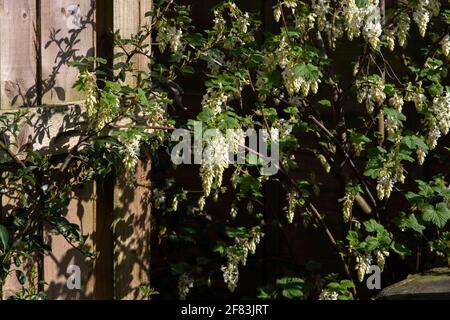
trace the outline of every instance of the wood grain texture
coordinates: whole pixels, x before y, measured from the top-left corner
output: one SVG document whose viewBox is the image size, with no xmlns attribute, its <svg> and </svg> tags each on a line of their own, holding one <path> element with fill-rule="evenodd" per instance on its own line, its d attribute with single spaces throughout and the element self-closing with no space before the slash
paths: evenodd
<svg viewBox="0 0 450 320">
<path fill-rule="evenodd" d="M 36 1 L 24 0 L 0 0 L 0 60 L 0 109 L 8 109 L 17 108 L 21 106 L 30 106 L 37 102 L 36 81 L 37 70 L 36 47 L 36 34 L 35 30 L 36 22 Z"/>
<path fill-rule="evenodd" d="M 151 191 L 150 176 L 151 166 L 149 162 L 139 162 L 134 180 L 136 182 L 131 186 L 129 186 L 124 176 L 117 176 L 114 193 L 114 210 L 115 214 L 114 235 L 115 239 L 114 248 L 114 298 L 126 300 L 133 299 L 140 299 L 139 286 L 150 284 L 150 242 L 151 220 Z"/>
<path fill-rule="evenodd" d="M 51 300 L 62 299 L 66 300 L 93 299 L 96 281 L 94 274 L 94 266 L 81 252 L 74 248 L 61 236 L 52 235 L 47 233 L 46 237 L 52 248 L 52 252 L 44 257 L 44 279 L 47 284 L 46 288 L 47 298 Z M 83 235 L 91 235 L 87 243 L 94 251 L 96 249 L 92 240 L 92 236 L 96 229 L 96 200 L 97 202 L 95 183 L 89 183 L 74 192 L 66 212 L 66 218 L 71 222 L 79 225 Z M 69 290 L 67 286 L 67 280 L 70 275 L 66 273 L 67 269 L 71 264 L 80 267 L 81 273 L 81 290 Z"/>
<path fill-rule="evenodd" d="M 43 104 L 65 104 L 71 102 L 75 102 L 83 99 L 83 95 L 75 90 L 73 86 L 78 76 L 78 70 L 66 64 L 77 60 L 84 56 L 91 56 L 95 55 L 95 44 L 96 42 L 94 28 L 95 20 L 95 0 L 52 0 L 52 1 L 41 1 L 41 39 L 42 61 L 42 92 L 43 96 L 42 101 Z"/>
<path fill-rule="evenodd" d="M 130 37 L 139 31 L 140 27 L 151 21 L 151 18 L 145 17 L 145 13 L 152 9 L 152 0 L 114 0 L 114 30 L 118 30 L 121 37 L 125 39 Z M 136 70 L 145 70 L 148 64 L 147 59 L 144 55 L 136 55 L 132 61 Z M 130 84 L 135 83 L 132 74 L 127 74 L 127 83 Z M 147 43 L 149 45 L 147 51 L 151 50 L 150 45 L 151 41 L 150 37 Z M 127 59 L 123 57 L 115 61 L 116 63 Z M 116 50 L 120 52 L 120 48 Z"/>
</svg>

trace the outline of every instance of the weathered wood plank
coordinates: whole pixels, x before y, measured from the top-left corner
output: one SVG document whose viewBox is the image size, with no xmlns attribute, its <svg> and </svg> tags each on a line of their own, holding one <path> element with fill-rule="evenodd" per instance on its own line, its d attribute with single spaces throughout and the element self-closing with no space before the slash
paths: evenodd
<svg viewBox="0 0 450 320">
<path fill-rule="evenodd" d="M 95 45 L 96 41 L 94 29 L 95 19 L 95 0 L 52 0 L 52 1 L 41 1 L 41 21 L 42 71 L 42 90 L 43 96 L 42 100 L 43 104 L 58 104 L 78 101 L 83 99 L 82 94 L 76 91 L 73 86 L 78 76 L 78 70 L 72 67 L 67 66 L 68 62 L 74 61 L 84 56 L 91 56 L 95 55 Z"/>
<path fill-rule="evenodd" d="M 81 252 L 74 248 L 61 236 L 46 234 L 53 251 L 44 257 L 44 279 L 47 284 L 46 288 L 47 298 L 51 300 L 58 299 L 94 299 L 95 282 L 93 262 L 89 261 Z M 95 232 L 96 224 L 96 189 L 94 183 L 88 183 L 74 193 L 67 209 L 66 219 L 80 226 L 81 233 L 85 235 L 91 235 L 87 243 L 94 251 L 96 249 L 91 238 Z M 79 266 L 81 273 L 80 282 L 81 286 L 81 290 L 70 290 L 67 286 L 67 281 L 71 274 L 66 273 L 69 266 Z"/>
<path fill-rule="evenodd" d="M 0 76 L 0 109 L 8 109 L 17 108 L 21 106 L 30 106 L 37 102 L 37 98 L 36 82 L 37 76 L 36 41 L 37 38 L 35 30 L 36 24 L 36 1 L 22 0 L 1 0 L 0 3 Z"/>
<path fill-rule="evenodd" d="M 152 0 L 114 0 L 114 30 L 118 30 L 121 37 L 125 39 L 137 33 L 142 26 L 150 21 L 150 17 L 145 17 L 145 13 L 151 10 L 152 6 Z M 132 61 L 136 69 L 143 70 L 147 67 L 147 58 L 143 55 L 136 55 Z M 133 79 L 133 75 L 127 75 L 127 83 L 131 84 L 136 82 Z M 126 61 L 125 56 L 115 61 L 115 62 Z M 152 43 L 150 38 L 149 38 L 148 44 Z M 119 48 L 115 51 L 121 52 Z M 148 50 L 151 49 L 149 45 Z M 130 46 L 125 49 L 131 48 Z"/>
<path fill-rule="evenodd" d="M 144 298 L 139 295 L 139 286 L 150 284 L 150 241 L 151 219 L 151 191 L 150 176 L 151 166 L 149 162 L 144 163 L 139 162 L 132 187 L 128 185 L 125 177 L 121 176 L 117 177 L 115 185 L 114 196 L 115 221 L 114 226 L 115 245 L 114 246 L 115 261 L 114 270 L 115 278 L 114 295 L 115 299 L 137 299 Z"/>
</svg>

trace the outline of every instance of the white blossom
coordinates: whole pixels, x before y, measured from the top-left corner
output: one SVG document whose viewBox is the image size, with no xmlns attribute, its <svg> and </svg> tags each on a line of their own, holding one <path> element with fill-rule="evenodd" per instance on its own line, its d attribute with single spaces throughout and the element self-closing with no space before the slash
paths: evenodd
<svg viewBox="0 0 450 320">
<path fill-rule="evenodd" d="M 444 37 L 441 43 L 441 47 L 443 55 L 446 57 L 448 57 L 450 54 L 450 36 L 448 35 Z"/>
<path fill-rule="evenodd" d="M 421 148 L 419 148 L 416 150 L 416 154 L 418 161 L 419 165 L 423 165 L 425 161 L 427 155 L 425 151 Z"/>
<path fill-rule="evenodd" d="M 361 283 L 364 279 L 364 276 L 370 272 L 370 267 L 372 262 L 372 258 L 369 254 L 365 256 L 357 256 L 356 259 L 356 265 L 355 269 L 358 275 L 358 279 Z"/>
<path fill-rule="evenodd" d="M 139 134 L 130 139 L 127 139 L 123 141 L 119 151 L 122 157 L 123 164 L 127 173 L 131 174 L 134 173 L 138 160 L 140 143 L 142 138 Z"/>
<path fill-rule="evenodd" d="M 379 5 L 378 0 L 373 0 L 374 3 L 370 5 L 364 10 L 365 18 L 364 24 L 363 35 L 366 41 L 371 45 L 372 49 L 377 49 L 380 37 L 382 33 L 381 18 Z"/>
<path fill-rule="evenodd" d="M 376 254 L 377 264 L 381 271 L 383 271 L 384 270 L 385 262 L 386 257 L 390 256 L 388 251 L 377 251 Z"/>
<path fill-rule="evenodd" d="M 389 103 L 392 106 L 399 112 L 403 111 L 402 110 L 403 104 L 404 106 L 404 101 L 402 96 L 397 94 L 394 94 L 394 96 L 390 98 Z"/>
<path fill-rule="evenodd" d="M 450 94 L 448 91 L 446 94 L 435 98 L 432 105 L 432 112 L 436 119 L 438 127 L 443 135 L 447 135 L 449 131 L 450 127 Z"/>
<path fill-rule="evenodd" d="M 335 291 L 331 291 L 327 289 L 323 289 L 320 294 L 319 299 L 320 300 L 337 300 L 339 296 L 339 294 Z"/>
<path fill-rule="evenodd" d="M 195 281 L 191 278 L 185 273 L 179 277 L 178 284 L 178 291 L 180 299 L 181 300 L 186 300 L 188 294 L 191 288 L 193 288 L 194 282 Z"/>
<path fill-rule="evenodd" d="M 349 222 L 352 214 L 352 210 L 354 202 L 356 198 L 356 195 L 350 192 L 347 192 L 344 197 L 343 205 L 343 209 L 342 210 L 344 222 Z"/>
<path fill-rule="evenodd" d="M 287 193 L 286 198 L 287 202 L 287 206 L 283 209 L 286 210 L 286 217 L 289 223 L 292 223 L 294 219 L 295 215 L 295 211 L 297 206 L 297 200 L 299 197 L 299 193 L 294 190 L 292 190 Z"/>
</svg>

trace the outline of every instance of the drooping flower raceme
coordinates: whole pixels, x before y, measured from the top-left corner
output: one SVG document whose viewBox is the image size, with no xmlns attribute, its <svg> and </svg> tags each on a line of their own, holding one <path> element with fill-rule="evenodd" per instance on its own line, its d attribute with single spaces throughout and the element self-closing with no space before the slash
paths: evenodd
<svg viewBox="0 0 450 320">
<path fill-rule="evenodd" d="M 431 110 L 434 118 L 430 129 L 428 135 L 427 139 L 427 143 L 430 149 L 436 148 L 437 142 L 442 135 L 446 135 L 449 133 L 450 125 L 450 93 L 448 92 L 443 95 L 435 98 L 433 101 Z"/>
<path fill-rule="evenodd" d="M 139 134 L 129 139 L 124 139 L 121 147 L 119 151 L 122 157 L 123 164 L 127 173 L 132 176 L 136 168 L 137 163 L 139 159 L 139 151 L 140 143 L 142 138 Z"/>
<path fill-rule="evenodd" d="M 381 18 L 379 4 L 379 0 L 374 0 L 372 4 L 367 6 L 363 12 L 365 16 L 364 19 L 364 23 L 363 34 L 364 38 L 371 46 L 374 50 L 378 48 L 379 39 L 382 33 Z"/>
<path fill-rule="evenodd" d="M 194 281 L 188 274 L 184 273 L 179 277 L 178 284 L 178 291 L 180 300 L 186 300 L 188 294 L 191 288 L 193 288 L 194 282 Z"/>
<path fill-rule="evenodd" d="M 261 238 L 263 235 L 259 229 L 260 228 L 255 228 L 249 231 L 249 238 L 237 238 L 235 244 L 227 249 L 226 253 L 227 259 L 227 264 L 221 267 L 223 274 L 224 281 L 228 286 L 229 292 L 234 292 L 237 287 L 239 279 L 239 265 L 245 266 L 247 261 L 248 253 L 254 254 L 257 246 L 260 242 Z"/>
<path fill-rule="evenodd" d="M 181 29 L 168 25 L 170 26 L 163 26 L 159 28 L 156 40 L 158 44 L 160 51 L 163 52 L 166 50 L 167 45 L 169 45 L 172 52 L 176 53 L 183 50 L 184 45 L 182 39 L 183 33 Z"/>
<path fill-rule="evenodd" d="M 370 255 L 362 256 L 358 255 L 356 258 L 356 265 L 355 269 L 358 275 L 358 279 L 361 283 L 364 279 L 365 275 L 369 273 L 370 271 L 370 267 L 372 262 L 372 258 Z"/>
</svg>

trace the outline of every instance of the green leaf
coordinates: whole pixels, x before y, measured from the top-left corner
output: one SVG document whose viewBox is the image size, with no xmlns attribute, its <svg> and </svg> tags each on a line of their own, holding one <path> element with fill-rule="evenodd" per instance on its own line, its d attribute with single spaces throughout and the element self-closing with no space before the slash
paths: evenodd
<svg viewBox="0 0 450 320">
<path fill-rule="evenodd" d="M 269 286 L 258 287 L 258 293 L 257 298 L 261 299 L 266 300 L 276 299 L 277 295 L 277 293 L 276 289 L 272 286 L 268 285 Z"/>
<path fill-rule="evenodd" d="M 0 242 L 2 245 L 3 250 L 7 250 L 9 246 L 9 234 L 8 230 L 5 226 L 1 225 L 0 226 Z"/>
<path fill-rule="evenodd" d="M 411 254 L 411 250 L 405 246 L 401 244 L 397 243 L 393 243 L 391 246 L 392 250 L 402 257 L 404 257 Z"/>
<path fill-rule="evenodd" d="M 282 291 L 282 294 L 285 298 L 290 299 L 294 299 L 302 297 L 304 295 L 302 291 L 300 289 L 296 289 L 292 288 L 293 289 L 286 289 Z"/>
<path fill-rule="evenodd" d="M 398 121 L 402 122 L 407 120 L 406 116 L 402 113 L 392 108 L 383 108 L 383 112 L 387 115 Z"/>
<path fill-rule="evenodd" d="M 398 225 L 401 229 L 405 229 L 408 228 L 413 230 L 421 234 L 423 234 L 423 232 L 426 228 L 426 227 L 420 224 L 414 214 L 412 214 L 407 218 L 403 218 L 399 221 Z"/>
<path fill-rule="evenodd" d="M 15 271 L 16 277 L 18 281 L 21 285 L 24 285 L 26 281 L 26 277 L 24 273 L 24 272 L 21 271 L 21 270 L 17 270 Z"/>
<path fill-rule="evenodd" d="M 429 149 L 427 145 L 422 139 L 415 135 L 411 135 L 409 136 L 405 136 L 402 141 L 408 148 L 414 150 L 418 148 L 419 146 L 422 150 L 426 151 Z"/>
<path fill-rule="evenodd" d="M 328 108 L 332 106 L 331 102 L 328 100 L 325 99 L 323 100 L 318 101 L 318 102 L 321 106 L 326 107 Z"/>
<path fill-rule="evenodd" d="M 423 219 L 426 221 L 432 222 L 434 224 L 438 227 L 441 228 L 445 227 L 445 226 L 450 218 L 450 210 L 444 202 L 442 202 L 438 204 L 437 203 L 436 207 L 430 206 L 432 205 L 427 206 L 423 212 Z"/>
<path fill-rule="evenodd" d="M 282 289 L 282 294 L 285 298 L 290 299 L 296 299 L 301 298 L 304 294 L 302 290 L 303 290 L 304 280 L 300 278 L 290 277 L 283 277 L 285 278 L 277 279 L 276 284 L 278 288 Z"/>
<path fill-rule="evenodd" d="M 420 192 L 418 193 L 421 195 L 425 197 L 425 198 L 429 198 L 433 196 L 434 195 L 434 191 L 432 187 L 428 184 L 425 182 L 420 180 L 416 180 L 417 185 L 418 184 Z"/>
<path fill-rule="evenodd" d="M 369 232 L 380 232 L 385 231 L 385 229 L 382 225 L 378 223 L 373 219 L 370 220 L 365 222 L 364 221 L 364 225 L 368 233 Z"/>
</svg>

